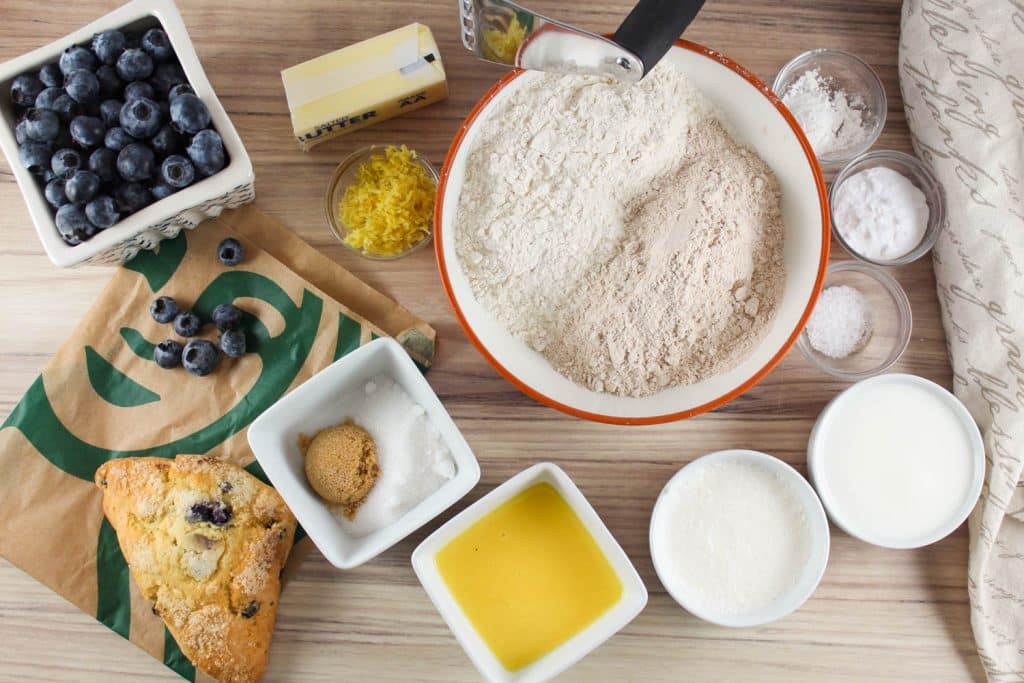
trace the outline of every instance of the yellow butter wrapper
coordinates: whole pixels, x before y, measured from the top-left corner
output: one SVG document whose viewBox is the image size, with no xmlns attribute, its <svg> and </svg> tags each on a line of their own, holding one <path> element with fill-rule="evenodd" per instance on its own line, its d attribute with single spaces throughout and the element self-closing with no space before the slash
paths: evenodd
<svg viewBox="0 0 1024 683">
<path fill-rule="evenodd" d="M 295 136 L 305 151 L 323 141 L 423 107 L 446 98 L 448 94 L 447 81 L 438 48 L 429 27 L 414 23 L 281 71 Z"/>
</svg>

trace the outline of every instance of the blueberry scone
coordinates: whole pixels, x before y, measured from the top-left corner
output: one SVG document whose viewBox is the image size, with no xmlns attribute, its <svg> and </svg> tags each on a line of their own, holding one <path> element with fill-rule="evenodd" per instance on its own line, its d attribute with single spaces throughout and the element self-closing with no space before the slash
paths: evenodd
<svg viewBox="0 0 1024 683">
<path fill-rule="evenodd" d="M 263 678 L 281 586 L 279 577 L 292 545 L 297 522 L 277 492 L 238 466 L 209 457 L 180 455 L 174 461 L 162 458 L 130 458 L 111 460 L 96 470 L 95 482 L 103 491 L 103 510 L 117 534 L 122 553 L 142 594 L 154 603 L 154 611 L 161 616 L 185 656 L 202 671 L 224 683 L 253 683 Z"/>
</svg>

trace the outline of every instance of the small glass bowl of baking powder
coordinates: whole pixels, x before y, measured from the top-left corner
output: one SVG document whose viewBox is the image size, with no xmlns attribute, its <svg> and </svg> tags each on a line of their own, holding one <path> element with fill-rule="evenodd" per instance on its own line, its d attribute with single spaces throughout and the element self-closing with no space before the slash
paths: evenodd
<svg viewBox="0 0 1024 683">
<path fill-rule="evenodd" d="M 880 266 L 899 266 L 913 262 L 928 253 L 934 246 L 941 232 L 945 219 L 945 202 L 942 187 L 929 168 L 914 156 L 894 150 L 877 150 L 857 157 L 841 170 L 832 183 L 829 190 L 829 200 L 832 222 L 832 232 L 837 242 L 853 256 L 865 262 Z M 927 219 L 917 218 L 925 225 L 914 227 L 907 225 L 906 229 L 918 230 L 914 235 L 916 245 L 901 254 L 888 258 L 866 253 L 864 249 L 858 249 L 847 233 L 850 228 L 843 223 L 846 212 L 837 210 L 837 204 L 844 193 L 864 186 L 857 181 L 847 182 L 866 171 L 877 173 L 877 169 L 887 169 L 903 176 L 909 183 L 909 187 L 899 178 L 891 174 L 876 185 L 884 186 L 885 192 L 889 195 L 885 203 L 890 212 L 907 200 L 906 189 L 922 197 L 927 207 Z M 905 221 L 914 217 L 912 212 L 902 217 Z M 890 225 L 899 225 L 899 221 L 887 220 Z M 872 202 L 871 198 L 861 197 L 863 201 Z M 900 185 L 907 186 L 901 191 Z"/>
<path fill-rule="evenodd" d="M 812 147 L 824 173 L 834 173 L 850 160 L 867 151 L 876 142 L 884 127 L 887 110 L 887 101 L 883 84 L 874 69 L 859 57 L 841 50 L 823 48 L 804 52 L 790 61 L 778 72 L 772 87 L 799 123 Z"/>
<path fill-rule="evenodd" d="M 797 346 L 812 365 L 828 374 L 846 381 L 857 381 L 882 373 L 896 363 L 909 343 L 912 327 L 912 313 L 907 295 L 897 281 L 885 271 L 869 264 L 851 260 L 833 263 L 829 266 L 822 291 L 807 324 L 797 340 Z"/>
</svg>

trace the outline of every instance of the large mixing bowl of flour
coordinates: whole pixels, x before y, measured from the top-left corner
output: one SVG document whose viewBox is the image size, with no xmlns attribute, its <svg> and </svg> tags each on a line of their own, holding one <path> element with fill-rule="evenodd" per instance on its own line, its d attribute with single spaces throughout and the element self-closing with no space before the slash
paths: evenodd
<svg viewBox="0 0 1024 683">
<path fill-rule="evenodd" d="M 435 247 L 442 282 L 457 317 L 470 340 L 504 377 L 534 399 L 577 417 L 601 422 L 638 425 L 674 421 L 718 408 L 748 390 L 767 375 L 793 345 L 804 326 L 821 289 L 828 260 L 830 229 L 826 188 L 815 155 L 794 118 L 770 89 L 744 68 L 715 51 L 687 41 L 678 41 L 663 60 L 678 71 L 715 107 L 737 141 L 757 152 L 778 180 L 784 239 L 782 257 L 785 273 L 776 301 L 775 315 L 756 344 L 734 367 L 689 384 L 681 384 L 644 396 L 617 395 L 589 389 L 559 373 L 545 357 L 512 333 L 477 298 L 457 247 L 456 218 L 460 195 L 466 182 L 467 160 L 481 126 L 506 98 L 511 98 L 541 74 L 514 70 L 497 82 L 474 107 L 452 142 L 441 175 L 435 212 Z"/>
</svg>

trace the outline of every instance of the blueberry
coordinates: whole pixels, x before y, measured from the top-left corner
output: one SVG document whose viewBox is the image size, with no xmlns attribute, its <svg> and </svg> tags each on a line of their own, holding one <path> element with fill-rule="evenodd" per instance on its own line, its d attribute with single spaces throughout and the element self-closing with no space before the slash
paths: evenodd
<svg viewBox="0 0 1024 683">
<path fill-rule="evenodd" d="M 123 80 L 128 81 L 144 80 L 148 78 L 153 74 L 154 66 L 152 59 L 147 53 L 140 49 L 136 48 L 131 48 L 124 51 L 119 57 L 116 63 L 117 73 Z"/>
<path fill-rule="evenodd" d="M 122 213 L 129 214 L 138 211 L 152 203 L 153 199 L 149 191 L 145 187 L 138 183 L 115 184 L 113 195 L 118 207 Z"/>
<path fill-rule="evenodd" d="M 150 187 L 150 191 L 155 201 L 161 200 L 175 193 L 177 189 L 162 182 L 158 182 Z"/>
<path fill-rule="evenodd" d="M 34 108 L 27 111 L 23 120 L 26 125 L 25 132 L 29 138 L 37 142 L 48 142 L 56 139 L 60 131 L 60 121 L 58 116 L 55 112 L 45 109 L 36 109 Z"/>
<path fill-rule="evenodd" d="M 119 152 L 136 140 L 131 136 L 121 127 L 116 126 L 107 130 L 104 140 L 105 147 L 114 151 Z"/>
<path fill-rule="evenodd" d="M 147 81 L 134 81 L 125 86 L 123 93 L 124 99 L 127 101 L 140 98 L 145 98 L 150 100 L 154 100 L 155 96 L 153 88 Z"/>
<path fill-rule="evenodd" d="M 142 49 L 148 53 L 156 63 L 160 63 L 169 61 L 174 58 L 174 51 L 166 34 L 162 29 L 154 28 L 149 30 L 142 36 L 141 43 Z"/>
<path fill-rule="evenodd" d="M 98 192 L 101 182 L 98 176 L 93 172 L 86 170 L 78 170 L 65 182 L 65 193 L 68 199 L 73 203 L 82 203 L 90 201 Z"/>
<path fill-rule="evenodd" d="M 16 125 L 15 130 L 15 136 L 16 142 L 19 146 L 31 140 L 28 134 L 28 122 L 24 119 L 20 119 Z"/>
<path fill-rule="evenodd" d="M 166 97 L 170 89 L 176 85 L 187 82 L 185 75 L 178 63 L 174 62 L 157 64 L 150 82 L 159 96 Z"/>
<path fill-rule="evenodd" d="M 251 601 L 241 610 L 240 615 L 244 618 L 249 619 L 256 615 L 259 611 L 260 607 L 260 603 L 257 601 Z"/>
<path fill-rule="evenodd" d="M 196 95 L 186 93 L 178 96 L 170 101 L 170 117 L 175 129 L 182 133 L 195 134 L 204 129 L 209 127 L 211 120 L 210 114 L 205 104 Z"/>
<path fill-rule="evenodd" d="M 80 46 L 73 46 L 68 48 L 64 51 L 59 59 L 59 68 L 65 77 L 69 76 L 72 72 L 78 69 L 83 69 L 93 72 L 97 69 L 99 63 L 96 57 L 90 50 Z"/>
<path fill-rule="evenodd" d="M 222 331 L 228 331 L 238 329 L 242 321 L 242 311 L 232 304 L 219 304 L 214 310 L 212 314 L 212 319 L 217 328 Z"/>
<path fill-rule="evenodd" d="M 119 152 L 117 160 L 117 169 L 122 178 L 128 181 L 140 181 L 148 179 L 154 175 L 155 161 L 155 155 L 149 147 L 142 143 L 134 142 L 129 144 Z"/>
<path fill-rule="evenodd" d="M 64 86 L 66 93 L 74 100 L 80 104 L 84 104 L 98 102 L 100 98 L 100 84 L 94 72 L 86 69 L 76 69 L 67 75 Z"/>
<path fill-rule="evenodd" d="M 58 178 L 57 177 L 56 174 L 54 174 L 50 168 L 43 170 L 41 177 L 44 183 L 48 183 Z"/>
<path fill-rule="evenodd" d="M 91 46 L 93 51 L 100 61 L 107 65 L 111 65 L 115 64 L 118 58 L 128 45 L 124 34 L 120 31 L 115 29 L 106 31 L 96 34 L 93 38 Z"/>
<path fill-rule="evenodd" d="M 99 195 L 85 205 L 85 212 L 87 217 L 91 224 L 101 229 L 106 229 L 116 224 L 120 217 L 115 200 L 111 197 L 107 195 Z"/>
<path fill-rule="evenodd" d="M 124 83 L 118 75 L 115 67 L 106 64 L 99 67 L 96 72 L 96 77 L 100 86 L 100 93 L 102 98 L 109 99 L 120 98 L 124 87 Z"/>
<path fill-rule="evenodd" d="M 116 165 L 117 153 L 109 148 L 102 147 L 93 151 L 90 155 L 88 161 L 88 168 L 99 177 L 102 182 L 110 182 L 114 181 L 118 178 L 118 174 Z"/>
<path fill-rule="evenodd" d="M 196 314 L 190 311 L 185 311 L 180 313 L 173 319 L 173 327 L 176 333 L 184 337 L 193 337 L 200 333 L 202 326 L 202 322 Z"/>
<path fill-rule="evenodd" d="M 78 104 L 61 88 L 45 88 L 36 99 L 35 104 L 36 108 L 52 110 L 58 114 L 63 120 L 68 121 L 79 112 Z"/>
<path fill-rule="evenodd" d="M 180 136 L 169 124 L 165 124 L 155 136 L 150 140 L 150 144 L 156 154 L 158 159 L 162 159 L 173 154 L 178 154 L 184 151 L 184 146 Z"/>
<path fill-rule="evenodd" d="M 88 220 L 83 210 L 79 205 L 68 203 L 58 208 L 55 218 L 55 223 L 59 233 L 67 244 L 74 246 L 89 238 L 92 231 Z"/>
<path fill-rule="evenodd" d="M 119 117 L 120 125 L 131 135 L 140 139 L 150 138 L 159 131 L 161 124 L 161 114 L 157 103 L 148 98 L 140 97 L 133 100 L 127 101 L 122 108 Z"/>
<path fill-rule="evenodd" d="M 205 502 L 194 503 L 191 507 L 186 517 L 188 523 L 196 524 L 204 522 L 213 524 L 217 526 L 222 526 L 230 522 L 233 516 L 233 512 L 231 506 L 221 501 L 209 501 Z M 187 354 L 188 348 L 186 345 L 185 353 Z"/>
<path fill-rule="evenodd" d="M 77 150 L 71 149 L 60 149 L 52 155 L 50 165 L 52 170 L 58 177 L 66 179 L 70 178 L 75 172 L 81 168 L 83 161 L 81 154 Z"/>
<path fill-rule="evenodd" d="M 21 163 L 29 172 L 38 175 L 42 175 L 49 163 L 48 160 L 51 154 L 49 146 L 44 143 L 32 141 L 28 141 L 19 147 L 19 158 Z"/>
<path fill-rule="evenodd" d="M 195 175 L 194 167 L 189 159 L 179 155 L 171 155 L 165 159 L 161 165 L 160 172 L 160 176 L 163 182 L 173 188 L 180 189 L 186 187 L 194 181 Z"/>
<path fill-rule="evenodd" d="M 10 88 L 10 96 L 13 103 L 19 106 L 25 107 L 29 107 L 33 106 L 37 97 L 45 88 L 45 84 L 37 77 L 27 74 L 23 74 L 13 79 Z"/>
<path fill-rule="evenodd" d="M 219 354 L 216 346 L 209 341 L 201 339 L 188 342 L 183 351 L 183 365 L 187 371 L 194 375 L 203 376 L 210 374 L 217 366 L 219 359 Z"/>
<path fill-rule="evenodd" d="M 157 344 L 154 348 L 154 360 L 161 368 L 174 368 L 181 364 L 183 350 L 181 344 L 174 340 L 169 339 Z"/>
<path fill-rule="evenodd" d="M 154 320 L 159 323 L 164 324 L 172 322 L 179 312 L 179 308 L 176 302 L 173 298 L 166 296 L 161 296 L 153 301 L 150 308 L 150 312 Z"/>
<path fill-rule="evenodd" d="M 236 329 L 223 332 L 220 339 L 220 349 L 226 355 L 233 358 L 237 358 L 244 355 L 246 351 L 246 338 L 244 332 Z"/>
<path fill-rule="evenodd" d="M 47 201 L 55 208 L 59 208 L 69 202 L 64 191 L 65 179 L 55 178 L 47 183 L 44 190 L 44 194 Z"/>
<path fill-rule="evenodd" d="M 225 153 L 220 136 L 213 129 L 206 129 L 195 135 L 187 148 L 188 155 L 199 172 L 201 176 L 210 176 L 223 168 L 226 162 Z"/>
<path fill-rule="evenodd" d="M 226 238 L 218 245 L 217 255 L 222 264 L 229 266 L 238 266 L 244 259 L 245 255 L 244 248 L 240 242 L 233 238 Z"/>
<path fill-rule="evenodd" d="M 120 111 L 123 105 L 122 101 L 118 99 L 107 99 L 102 102 L 100 106 L 100 116 L 105 126 L 109 128 L 119 126 L 119 121 Z"/>
<path fill-rule="evenodd" d="M 179 83 L 173 86 L 168 92 L 167 96 L 168 100 L 173 100 L 177 97 L 184 94 L 194 94 L 194 89 L 187 83 Z"/>
<path fill-rule="evenodd" d="M 64 77 L 60 69 L 58 64 L 54 62 L 44 65 L 39 72 L 38 77 L 45 87 L 58 87 L 62 86 Z"/>
<path fill-rule="evenodd" d="M 73 141 L 78 145 L 85 148 L 92 148 L 103 144 L 106 129 L 103 122 L 100 118 L 79 115 L 75 117 L 71 122 L 69 128 Z"/>
</svg>

